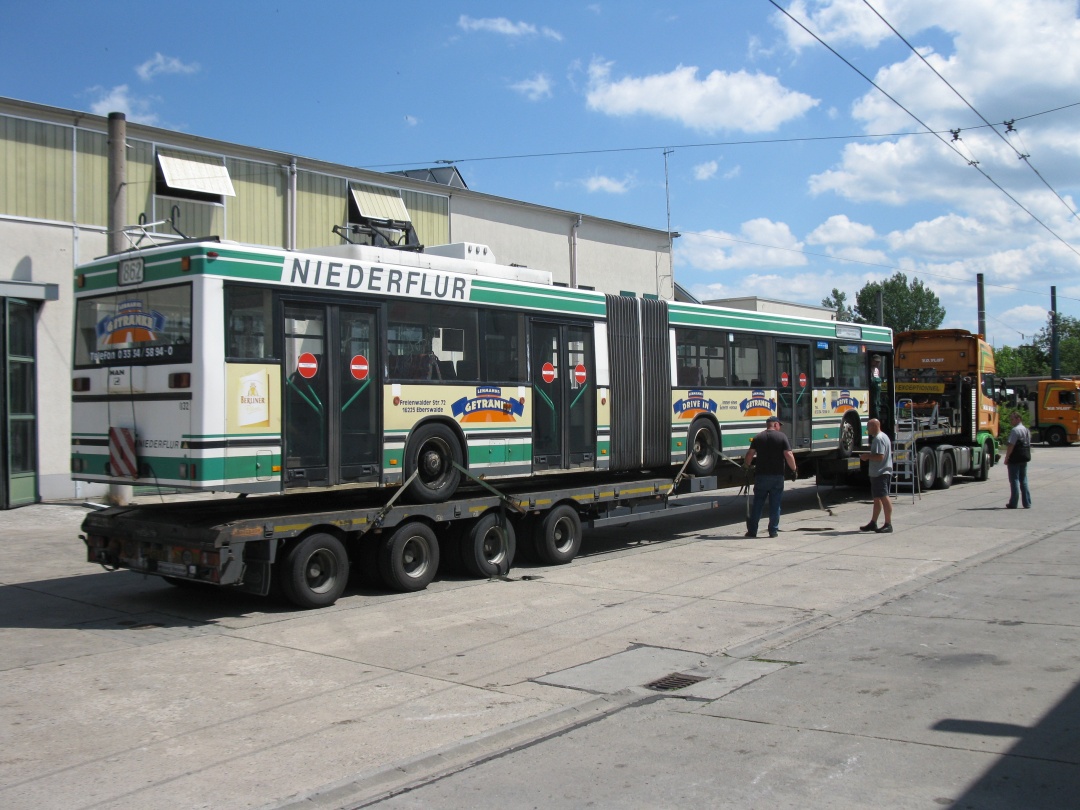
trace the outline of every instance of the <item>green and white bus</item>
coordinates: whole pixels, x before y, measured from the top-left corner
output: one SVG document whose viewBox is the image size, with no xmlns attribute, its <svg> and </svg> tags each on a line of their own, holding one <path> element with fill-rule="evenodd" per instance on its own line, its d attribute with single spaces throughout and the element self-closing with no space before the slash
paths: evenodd
<svg viewBox="0 0 1080 810">
<path fill-rule="evenodd" d="M 464 243 L 418 251 L 350 244 L 299 252 L 206 239 L 180 241 L 105 257 L 77 268 L 71 469 L 74 478 L 91 482 L 248 493 L 280 493 L 358 487 L 408 487 L 412 499 L 432 504 L 450 499 L 463 479 L 459 467 L 485 480 L 587 471 L 609 473 L 664 470 L 684 464 L 694 476 L 714 475 L 724 456 L 739 459 L 769 414 L 780 416 L 800 464 L 848 457 L 863 442 L 874 356 L 891 370 L 892 336 L 886 328 L 569 289 L 551 283 L 550 273 L 496 264 L 486 246 Z"/>
</svg>

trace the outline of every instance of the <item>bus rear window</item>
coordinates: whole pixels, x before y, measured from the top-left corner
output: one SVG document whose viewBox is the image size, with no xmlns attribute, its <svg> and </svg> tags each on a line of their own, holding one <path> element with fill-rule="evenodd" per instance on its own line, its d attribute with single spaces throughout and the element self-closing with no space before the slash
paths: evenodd
<svg viewBox="0 0 1080 810">
<path fill-rule="evenodd" d="M 105 365 L 189 363 L 192 357 L 191 290 L 189 285 L 161 288 L 132 290 L 79 300 L 76 309 L 74 365 L 81 368 Z"/>
</svg>

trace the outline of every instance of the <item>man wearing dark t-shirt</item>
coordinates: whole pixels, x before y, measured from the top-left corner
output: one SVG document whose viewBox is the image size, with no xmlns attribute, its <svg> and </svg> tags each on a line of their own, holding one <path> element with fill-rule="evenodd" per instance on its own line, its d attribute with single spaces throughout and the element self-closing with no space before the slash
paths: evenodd
<svg viewBox="0 0 1080 810">
<path fill-rule="evenodd" d="M 751 513 L 747 520 L 746 538 L 756 538 L 759 523 L 767 497 L 770 505 L 769 524 L 769 537 L 778 537 L 778 532 L 785 473 L 785 467 L 794 476 L 797 470 L 796 462 L 787 437 L 781 430 L 782 424 L 776 416 L 766 418 L 766 429 L 754 437 L 744 459 L 744 465 L 748 467 L 757 458 L 754 488 L 754 497 Z"/>
</svg>

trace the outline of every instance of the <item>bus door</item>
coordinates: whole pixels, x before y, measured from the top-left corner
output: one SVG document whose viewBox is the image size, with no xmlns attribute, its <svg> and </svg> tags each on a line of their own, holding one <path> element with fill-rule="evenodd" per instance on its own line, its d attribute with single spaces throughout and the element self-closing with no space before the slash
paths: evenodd
<svg viewBox="0 0 1080 810">
<path fill-rule="evenodd" d="M 813 394 L 811 356 L 809 343 L 790 343 L 776 342 L 777 384 L 777 414 L 783 424 L 783 431 L 787 434 L 793 449 L 808 448 L 812 447 L 812 410 Z"/>
<path fill-rule="evenodd" d="M 379 479 L 379 406 L 377 372 L 381 369 L 376 310 L 355 307 L 295 302 L 284 303 L 284 337 L 285 359 L 284 409 L 285 487 L 328 486 Z"/>
<path fill-rule="evenodd" d="M 565 323 L 533 322 L 531 328 L 530 352 L 533 393 L 533 470 L 595 468 L 596 436 L 596 407 L 594 343 L 592 327 Z"/>
</svg>

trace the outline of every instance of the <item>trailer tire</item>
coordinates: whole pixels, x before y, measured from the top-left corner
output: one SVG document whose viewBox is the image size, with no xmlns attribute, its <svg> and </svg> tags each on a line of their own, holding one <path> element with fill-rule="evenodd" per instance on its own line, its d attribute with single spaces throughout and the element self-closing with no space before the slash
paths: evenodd
<svg viewBox="0 0 1080 810">
<path fill-rule="evenodd" d="M 344 546 L 335 536 L 325 533 L 314 533 L 304 538 L 291 547 L 280 562 L 279 581 L 285 597 L 294 604 L 303 608 L 317 608 L 333 605 L 345 590 L 349 574 L 349 561 Z"/>
<path fill-rule="evenodd" d="M 516 552 L 516 532 L 510 520 L 502 521 L 498 510 L 487 513 L 467 527 L 461 539 L 461 562 L 467 572 L 475 577 L 490 577 L 508 574 Z"/>
<path fill-rule="evenodd" d="M 412 592 L 425 589 L 435 577 L 439 564 L 439 545 L 432 529 L 423 522 L 411 521 L 401 525 L 384 540 L 379 552 L 379 569 L 385 585 L 392 590 L 403 592 Z"/>
<path fill-rule="evenodd" d="M 1062 447 L 1068 444 L 1066 431 L 1059 426 L 1052 426 L 1046 430 L 1046 436 L 1045 440 L 1048 446 L 1055 447 Z"/>
<path fill-rule="evenodd" d="M 951 452 L 945 452 L 942 457 L 941 472 L 934 486 L 938 489 L 947 489 L 951 487 L 955 476 L 955 459 Z"/>
<path fill-rule="evenodd" d="M 441 503 L 452 497 L 460 482 L 461 473 L 453 464 L 462 465 L 463 461 L 462 449 L 457 437 L 449 427 L 440 423 L 428 423 L 418 428 L 407 443 L 403 465 L 403 473 L 406 480 L 419 470 L 417 477 L 410 486 L 408 495 L 416 501 L 422 503 Z"/>
<path fill-rule="evenodd" d="M 707 419 L 697 419 L 690 426 L 688 452 L 690 459 L 688 467 L 691 473 L 697 476 L 707 476 L 715 473 L 720 455 L 719 436 L 713 423 Z"/>
<path fill-rule="evenodd" d="M 580 550 L 582 538 L 582 526 L 579 512 L 573 507 L 565 503 L 556 506 L 547 512 L 535 530 L 535 547 L 538 556 L 543 563 L 554 565 L 570 563 Z"/>
<path fill-rule="evenodd" d="M 930 447 L 923 447 L 918 452 L 918 471 L 920 486 L 920 491 L 926 491 L 933 488 L 937 478 L 935 453 Z"/>
</svg>

